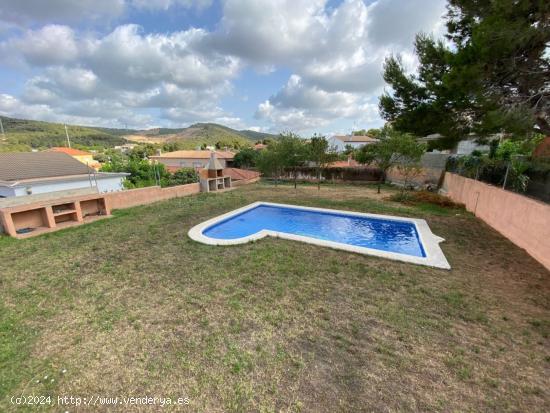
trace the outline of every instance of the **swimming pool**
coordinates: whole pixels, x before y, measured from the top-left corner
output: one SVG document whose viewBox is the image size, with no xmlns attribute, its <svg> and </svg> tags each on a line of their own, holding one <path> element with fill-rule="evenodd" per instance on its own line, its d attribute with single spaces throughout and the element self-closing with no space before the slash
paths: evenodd
<svg viewBox="0 0 550 413">
<path fill-rule="evenodd" d="M 189 232 L 189 236 L 196 241 L 211 245 L 226 245 L 241 244 L 268 236 L 272 236 L 315 244 L 344 250 L 420 264 L 449 269 L 449 265 L 439 246 L 443 239 L 432 233 L 425 220 L 381 215 L 262 202 L 257 202 L 207 221 L 192 228 Z"/>
</svg>

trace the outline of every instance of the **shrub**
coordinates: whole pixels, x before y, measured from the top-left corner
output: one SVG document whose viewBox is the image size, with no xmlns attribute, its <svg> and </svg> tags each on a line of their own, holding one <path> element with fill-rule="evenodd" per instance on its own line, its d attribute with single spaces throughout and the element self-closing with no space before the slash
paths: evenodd
<svg viewBox="0 0 550 413">
<path fill-rule="evenodd" d="M 183 168 L 178 170 L 174 173 L 169 176 L 168 181 L 168 186 L 173 186 L 199 182 L 199 176 L 195 169 L 191 168 Z"/>
<path fill-rule="evenodd" d="M 452 208 L 460 207 L 461 205 L 454 202 L 449 198 L 434 192 L 424 191 L 410 191 L 405 193 L 400 192 L 393 195 L 389 197 L 390 201 L 399 202 L 409 205 L 427 204 L 431 204 L 436 205 L 441 207 Z"/>
</svg>

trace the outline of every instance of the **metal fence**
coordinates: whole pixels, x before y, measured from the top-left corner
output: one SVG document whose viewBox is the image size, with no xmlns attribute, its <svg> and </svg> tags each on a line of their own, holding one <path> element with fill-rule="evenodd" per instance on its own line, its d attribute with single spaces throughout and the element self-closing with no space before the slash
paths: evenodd
<svg viewBox="0 0 550 413">
<path fill-rule="evenodd" d="M 477 180 L 531 197 L 545 202 L 550 204 L 550 161 L 540 160 L 531 160 L 526 158 L 518 157 L 507 160 L 499 160 L 473 156 L 453 156 L 448 158 L 446 170 L 468 178 Z"/>
</svg>

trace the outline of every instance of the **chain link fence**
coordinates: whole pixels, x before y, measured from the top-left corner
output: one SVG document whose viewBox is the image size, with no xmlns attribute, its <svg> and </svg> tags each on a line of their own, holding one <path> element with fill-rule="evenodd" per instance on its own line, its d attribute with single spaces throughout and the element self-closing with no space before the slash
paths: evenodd
<svg viewBox="0 0 550 413">
<path fill-rule="evenodd" d="M 467 156 L 452 156 L 447 160 L 446 171 L 454 173 L 469 178 L 477 180 L 531 197 L 550 204 L 550 160 L 533 160 L 523 156 L 513 156 L 508 160 L 492 159 L 485 157 L 469 155 Z"/>
</svg>

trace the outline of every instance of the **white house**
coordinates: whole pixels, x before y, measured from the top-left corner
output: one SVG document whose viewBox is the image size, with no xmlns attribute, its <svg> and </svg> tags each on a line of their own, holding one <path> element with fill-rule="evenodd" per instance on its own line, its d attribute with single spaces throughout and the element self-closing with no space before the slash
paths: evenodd
<svg viewBox="0 0 550 413">
<path fill-rule="evenodd" d="M 347 147 L 352 147 L 350 148 L 356 149 L 362 146 L 378 142 L 378 139 L 366 135 L 362 136 L 347 135 L 343 136 L 333 136 L 330 138 L 328 140 L 329 147 L 335 149 L 339 154 L 345 151 Z"/>
<path fill-rule="evenodd" d="M 22 152 L 20 153 L 0 153 L 0 198 L 30 195 L 82 188 L 95 188 L 101 193 L 123 190 L 123 182 L 128 173 L 102 173 L 96 171 L 67 154 L 58 152 Z"/>
</svg>

